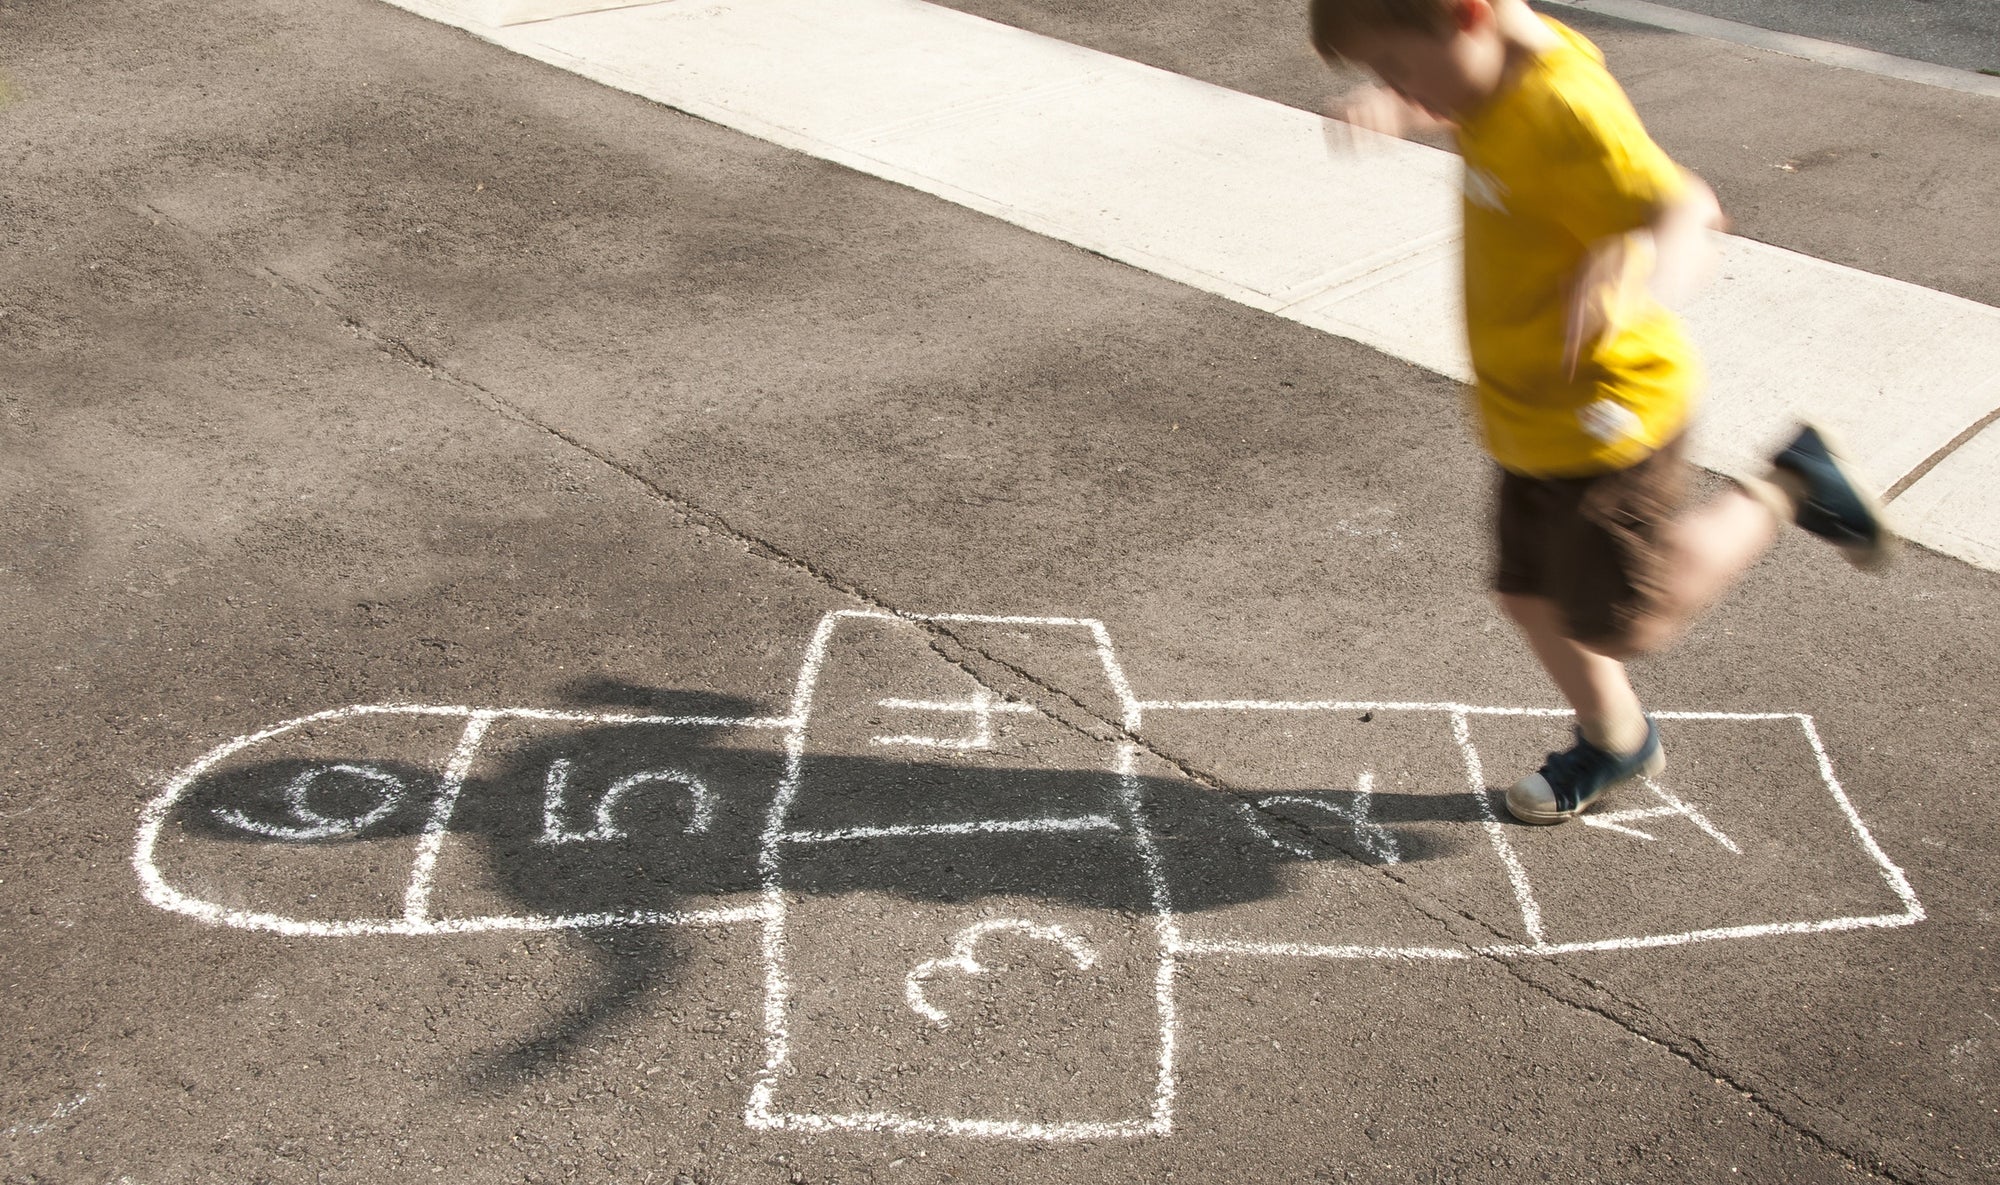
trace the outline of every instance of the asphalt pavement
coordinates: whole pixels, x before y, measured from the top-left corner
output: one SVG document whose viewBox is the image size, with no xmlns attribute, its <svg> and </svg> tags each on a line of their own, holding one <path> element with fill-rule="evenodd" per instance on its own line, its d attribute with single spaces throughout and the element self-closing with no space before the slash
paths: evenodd
<svg viewBox="0 0 2000 1185">
<path fill-rule="evenodd" d="M 21 97 L 1 113 L 0 676 L 13 722 L 0 741 L 4 1180 L 34 1182 L 1245 1180 L 2000 1181 L 2000 987 L 1994 979 L 1999 576 L 1919 548 L 1875 578 L 1794 534 L 1641 682 L 1669 719 L 1670 772 L 1601 828 L 1520 829 L 1492 816 L 1492 795 L 1564 735 L 1553 692 L 1484 597 L 1490 471 L 1467 433 L 1459 389 L 1437 374 L 895 185 L 652 105 L 371 0 L 0 4 L 0 66 Z M 1995 104 L 1607 21 L 1593 26 L 1663 143 L 1716 183 L 1742 234 L 1993 305 Z M 1300 107 L 1327 88 L 1283 6 L 1000 4 L 968 10 Z"/>
<path fill-rule="evenodd" d="M 1904 57 L 1988 73 L 2000 72 L 2000 7 L 1989 0 L 1813 0 L 1682 0 L 1671 7 L 1770 29 L 1857 46 Z"/>
</svg>

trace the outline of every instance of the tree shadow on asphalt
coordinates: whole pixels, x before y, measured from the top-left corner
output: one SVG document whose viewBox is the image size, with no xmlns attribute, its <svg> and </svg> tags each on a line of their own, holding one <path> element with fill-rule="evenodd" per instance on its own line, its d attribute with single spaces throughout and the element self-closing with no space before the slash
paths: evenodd
<svg viewBox="0 0 2000 1185">
<path fill-rule="evenodd" d="M 1154 910 L 1153 890 L 1132 864 L 1102 858 L 1108 842 L 1131 845 L 1122 781 L 1109 769 L 982 768 L 952 759 L 910 760 L 807 753 L 781 841 L 767 854 L 772 808 L 787 766 L 777 732 L 728 726 L 552 723 L 489 738 L 455 800 L 436 867 L 428 913 L 437 919 L 563 919 L 513 929 L 570 929 L 591 941 L 596 963 L 592 990 L 541 1029 L 492 1052 L 471 1074 L 475 1089 L 498 1089 L 564 1061 L 633 1008 L 648 986 L 673 973 L 675 944 L 657 931 L 674 913 L 756 905 L 766 885 L 768 856 L 778 855 L 786 894 L 825 897 L 874 891 L 930 903 L 1022 898 L 1136 916 Z M 338 864 L 342 848 L 413 851 L 439 800 L 440 769 L 363 754 L 315 755 L 226 765 L 198 780 L 176 803 L 164 834 L 178 850 L 207 845 L 217 872 L 234 907 L 284 915 L 310 897 L 324 918 L 335 878 L 377 879 L 372 916 L 386 923 L 399 918 L 410 862 L 374 860 L 363 869 Z M 1237 795 L 1178 779 L 1133 778 L 1178 913 L 1193 913 L 1262 899 L 1283 891 L 1288 868 L 1315 863 L 1414 864 L 1488 841 L 1469 832 L 1464 843 L 1414 823 L 1483 824 L 1493 807 L 1465 794 L 1372 793 L 1311 787 Z M 760 715 L 755 705 L 728 697 L 590 680 L 569 687 L 569 699 L 596 707 L 666 716 L 744 719 Z M 966 831 L 994 819 L 1035 822 L 1034 831 Z M 175 886 L 200 899 L 199 884 Z"/>
</svg>

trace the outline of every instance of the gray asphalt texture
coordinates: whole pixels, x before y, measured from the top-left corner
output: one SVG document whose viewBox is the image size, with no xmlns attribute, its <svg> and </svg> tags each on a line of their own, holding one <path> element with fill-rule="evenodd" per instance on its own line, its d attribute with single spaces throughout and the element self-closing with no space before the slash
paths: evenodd
<svg viewBox="0 0 2000 1185">
<path fill-rule="evenodd" d="M 1898 56 L 1977 71 L 2000 72 L 2000 4 L 1992 0 L 1679 0 L 1673 7 L 1752 25 L 1866 48 Z"/>
<path fill-rule="evenodd" d="M 736 714 L 783 711 L 820 615 L 837 608 L 1081 615 L 1104 619 L 1141 696 L 1554 703 L 1554 695 L 1483 595 L 1489 469 L 1470 440 L 1456 387 L 1432 374 L 890 185 L 643 103 L 365 0 L 0 3 L 0 67 L 22 98 L 0 114 L 0 688 L 11 710 L 1 741 L 1 1179 L 11 1182 L 764 1181 L 2000 1181 L 2000 994 L 1995 961 L 2000 578 L 1920 550 L 1875 579 L 1794 534 L 1641 681 L 1659 707 L 1812 713 L 1853 803 L 1930 911 L 1918 926 L 1629 951 L 1418 962 L 1210 957 L 1182 964 L 1174 1134 L 1073 1144 L 746 1129 L 742 1105 L 764 1056 L 757 926 L 327 940 L 216 928 L 148 905 L 129 862 L 138 814 L 168 776 L 220 742 L 307 712 L 380 701 Z M 1029 987 L 1071 974 L 1030 946 L 1003 948 L 1024 978 L 934 989 L 965 1024 L 923 1055 L 903 1007 L 841 1011 L 936 948 L 928 925 L 1042 906 L 1101 934 L 1105 991 L 1131 979 L 1146 906 L 1123 850 L 1080 837 L 830 846 L 796 860 L 800 1064 L 788 1100 L 831 1109 L 988 1099 L 1029 1111 L 1129 1107 L 1150 1014 L 1051 1010 Z M 1597 30 L 1662 140 L 1716 183 L 1746 234 L 1993 302 L 1997 105 L 1610 23 Z M 1370 863 L 1338 821 L 1275 812 L 1299 859 L 1229 831 L 1237 795 L 1343 786 L 1358 748 L 1404 745 L 1401 719 L 1298 721 L 1181 712 L 1147 724 L 1142 776 L 1190 928 L 1282 930 L 1314 915 L 1301 876 L 1352 895 L 1354 927 L 1448 945 L 1508 938 L 1520 921 L 1455 859 L 1478 833 L 1420 790 L 1454 774 L 1418 752 L 1380 796 L 1407 863 Z M 456 907 L 544 912 L 740 903 L 759 884 L 752 842 L 778 768 L 772 738 L 515 735 L 478 769 L 438 887 Z M 801 827 L 838 828 L 1015 805 L 1100 810 L 1116 708 L 1086 654 L 964 628 L 857 641 L 828 662 L 830 725 Z M 1561 938 L 1887 908 L 1789 741 L 1750 728 L 1668 738 L 1720 824 L 1747 829 L 1742 863 L 1683 828 L 1650 850 L 1600 829 L 1512 830 Z M 1304 106 L 1325 88 L 1282 6 L 990 4 L 972 10 Z M 200 828 L 213 810 L 176 821 L 177 870 L 224 895 L 340 915 L 400 884 L 379 867 L 415 825 L 391 817 L 381 844 L 280 847 Z M 598 778 L 669 752 L 699 767 L 722 801 L 709 839 L 688 840 L 666 805 L 627 819 L 628 838 L 577 857 L 533 845 L 552 752 Z M 974 679 L 1044 710 L 1012 721 L 992 763 L 884 750 L 868 696 L 937 696 Z M 449 733 L 342 723 L 232 765 L 195 804 L 256 810 L 306 761 L 372 761 L 417 778 Z M 1519 720 L 1479 736 L 1497 786 L 1561 735 Z"/>
</svg>

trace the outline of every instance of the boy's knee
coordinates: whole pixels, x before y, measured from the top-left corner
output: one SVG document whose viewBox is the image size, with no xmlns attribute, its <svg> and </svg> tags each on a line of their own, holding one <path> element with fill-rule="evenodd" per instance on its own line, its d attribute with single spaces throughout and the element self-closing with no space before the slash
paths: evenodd
<svg viewBox="0 0 2000 1185">
<path fill-rule="evenodd" d="M 1621 662 L 1644 656 L 1666 648 L 1678 634 L 1679 623 L 1666 617 L 1648 614 L 1634 617 L 1624 623 L 1620 629 L 1606 635 L 1580 640 L 1587 648 L 1601 655 Z"/>
</svg>

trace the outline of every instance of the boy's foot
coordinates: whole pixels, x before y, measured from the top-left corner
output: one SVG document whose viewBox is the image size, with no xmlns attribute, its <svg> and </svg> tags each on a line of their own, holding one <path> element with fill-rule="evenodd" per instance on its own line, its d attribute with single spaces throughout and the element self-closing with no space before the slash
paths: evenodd
<svg viewBox="0 0 2000 1185">
<path fill-rule="evenodd" d="M 1516 783 L 1506 794 L 1508 812 L 1522 822 L 1545 825 L 1561 823 L 1590 809 L 1609 789 L 1641 775 L 1652 776 L 1664 769 L 1664 754 L 1657 726 L 1649 715 L 1645 740 L 1637 752 L 1626 757 L 1607 751 L 1585 739 L 1580 728 L 1576 732 L 1576 744 L 1564 752 L 1550 754 L 1540 770 Z"/>
<path fill-rule="evenodd" d="M 1774 475 L 1794 497 L 1796 525 L 1835 544 L 1852 564 L 1865 570 L 1883 567 L 1893 557 L 1895 538 L 1876 499 L 1848 469 L 1819 429 L 1806 424 L 1791 443 L 1772 458 Z"/>
</svg>

